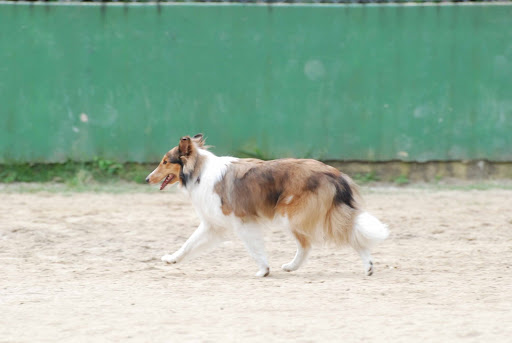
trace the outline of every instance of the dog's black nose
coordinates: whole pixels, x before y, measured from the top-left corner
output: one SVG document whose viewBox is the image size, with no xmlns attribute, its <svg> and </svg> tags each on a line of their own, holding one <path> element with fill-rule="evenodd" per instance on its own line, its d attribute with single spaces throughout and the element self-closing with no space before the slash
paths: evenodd
<svg viewBox="0 0 512 343">
<path fill-rule="evenodd" d="M 145 179 L 146 183 L 149 183 L 149 177 L 148 177 Z"/>
</svg>

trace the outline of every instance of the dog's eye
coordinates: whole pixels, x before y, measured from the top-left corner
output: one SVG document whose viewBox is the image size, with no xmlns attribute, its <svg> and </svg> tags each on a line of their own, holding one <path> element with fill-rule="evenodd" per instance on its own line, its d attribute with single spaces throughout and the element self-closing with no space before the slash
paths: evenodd
<svg viewBox="0 0 512 343">
<path fill-rule="evenodd" d="M 165 160 L 164 159 L 163 164 L 166 164 L 168 162 Z"/>
</svg>

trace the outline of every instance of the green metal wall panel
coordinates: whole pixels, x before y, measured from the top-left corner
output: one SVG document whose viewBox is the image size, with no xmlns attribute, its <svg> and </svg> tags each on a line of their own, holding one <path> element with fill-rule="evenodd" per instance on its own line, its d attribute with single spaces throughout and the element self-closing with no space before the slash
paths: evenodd
<svg viewBox="0 0 512 343">
<path fill-rule="evenodd" d="M 479 159 L 512 162 L 512 5 L 283 5 L 167 4 L 159 5 L 3 4 L 0 9 L 0 162 L 52 162 L 68 160 L 89 160 L 97 156 L 122 161 L 155 161 L 183 135 L 204 132 L 218 154 L 235 154 L 241 150 L 259 150 L 270 157 L 305 156 L 325 159 L 381 161 L 398 159 L 408 161 Z"/>
</svg>

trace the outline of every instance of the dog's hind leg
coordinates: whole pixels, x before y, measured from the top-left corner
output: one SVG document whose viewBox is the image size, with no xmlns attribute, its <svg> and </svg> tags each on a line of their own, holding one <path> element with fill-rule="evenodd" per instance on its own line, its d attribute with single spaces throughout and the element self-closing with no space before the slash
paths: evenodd
<svg viewBox="0 0 512 343">
<path fill-rule="evenodd" d="M 293 234 L 296 240 L 297 245 L 297 249 L 296 254 L 293 260 L 287 264 L 283 264 L 281 268 L 285 271 L 289 272 L 297 270 L 303 264 L 307 257 L 311 249 L 311 245 L 307 237 L 302 234 L 292 231 Z"/>
<path fill-rule="evenodd" d="M 251 256 L 256 262 L 260 270 L 256 274 L 256 276 L 261 277 L 265 277 L 269 275 L 269 266 L 266 255 L 264 244 L 264 240 L 263 235 L 261 229 L 259 225 L 253 224 L 243 224 L 238 227 L 237 228 L 236 232 L 243 242 L 246 248 Z"/>
<path fill-rule="evenodd" d="M 224 240 L 223 235 L 217 231 L 211 229 L 208 224 L 202 222 L 199 226 L 178 251 L 171 255 L 165 255 L 160 259 L 167 263 L 177 263 L 186 259 L 190 259 L 195 257 L 212 249 Z"/>
<path fill-rule="evenodd" d="M 364 269 L 367 276 L 371 276 L 373 274 L 374 270 L 373 263 L 373 259 L 369 250 L 367 249 L 357 249 L 355 250 L 359 253 L 361 260 L 362 260 Z"/>
<path fill-rule="evenodd" d="M 381 222 L 374 216 L 366 212 L 362 212 L 357 217 L 352 231 L 349 240 L 350 245 L 357 251 L 361 258 L 367 276 L 371 276 L 374 272 L 374 268 L 370 249 L 374 244 L 387 238 L 389 234 L 389 231 L 386 225 Z"/>
</svg>

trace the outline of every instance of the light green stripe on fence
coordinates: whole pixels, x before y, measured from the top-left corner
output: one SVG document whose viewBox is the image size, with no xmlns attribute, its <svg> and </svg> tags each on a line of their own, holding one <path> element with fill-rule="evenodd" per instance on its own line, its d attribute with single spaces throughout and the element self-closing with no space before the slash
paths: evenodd
<svg viewBox="0 0 512 343">
<path fill-rule="evenodd" d="M 299 6 L 237 5 L 35 5 L 2 3 L 0 10 L 0 163 L 90 160 L 96 156 L 121 161 L 156 161 L 184 135 L 204 132 L 217 154 L 237 154 L 240 150 L 259 151 L 268 157 L 305 156 L 324 159 L 377 161 L 398 159 L 408 161 L 484 159 L 512 162 L 512 5 L 429 5 L 411 6 L 389 5 L 303 5 Z"/>
</svg>

